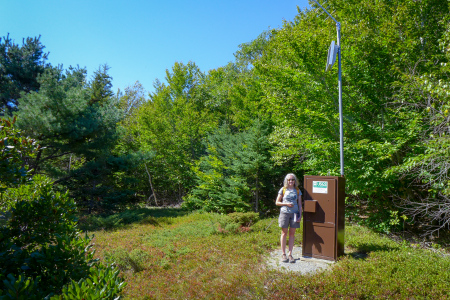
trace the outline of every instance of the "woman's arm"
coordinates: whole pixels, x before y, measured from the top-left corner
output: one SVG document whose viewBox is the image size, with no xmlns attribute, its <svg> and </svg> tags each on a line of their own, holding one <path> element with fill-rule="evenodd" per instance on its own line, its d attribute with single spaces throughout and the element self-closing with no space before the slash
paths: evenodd
<svg viewBox="0 0 450 300">
<path fill-rule="evenodd" d="M 290 203 L 285 203 L 281 202 L 283 201 L 283 196 L 280 194 L 278 194 L 278 196 L 276 200 L 276 205 L 279 206 L 284 206 L 293 207 L 294 205 Z"/>
</svg>

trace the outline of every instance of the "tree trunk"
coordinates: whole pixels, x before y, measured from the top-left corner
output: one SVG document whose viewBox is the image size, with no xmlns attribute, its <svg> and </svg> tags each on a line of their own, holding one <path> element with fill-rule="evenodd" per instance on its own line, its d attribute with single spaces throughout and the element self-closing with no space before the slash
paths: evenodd
<svg viewBox="0 0 450 300">
<path fill-rule="evenodd" d="M 256 184 L 255 197 L 255 212 L 259 212 L 259 206 L 258 208 L 259 198 L 259 177 L 257 172 L 256 180 Z"/>
<path fill-rule="evenodd" d="M 152 194 L 155 199 L 155 202 L 156 206 L 159 206 L 157 200 L 155 192 L 152 184 L 151 177 L 150 173 L 149 172 L 146 164 L 144 163 L 145 168 L 149 178 L 149 183 L 151 188 Z M 150 200 L 150 197 L 149 198 Z"/>
</svg>

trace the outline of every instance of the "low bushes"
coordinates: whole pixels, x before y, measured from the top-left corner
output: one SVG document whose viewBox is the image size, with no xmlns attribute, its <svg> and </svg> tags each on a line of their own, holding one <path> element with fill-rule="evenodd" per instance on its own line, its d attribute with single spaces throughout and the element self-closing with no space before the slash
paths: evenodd
<svg viewBox="0 0 450 300">
<path fill-rule="evenodd" d="M 232 213 L 228 214 L 228 215 L 232 221 L 240 225 L 241 226 L 248 227 L 256 223 L 259 219 L 259 214 L 254 212 L 249 212 L 245 213 L 241 212 L 234 212 L 236 213 Z"/>
<path fill-rule="evenodd" d="M 14 189 L 7 189 L 3 195 L 9 214 L 2 223 L 0 229 L 0 299 L 75 299 L 69 295 L 82 295 L 92 299 L 113 299 L 117 297 L 124 286 L 123 281 L 113 267 L 100 264 L 98 260 L 94 258 L 94 252 L 91 247 L 91 239 L 88 235 L 82 236 L 77 226 L 75 215 L 75 202 L 65 194 L 53 191 L 51 181 L 44 177 L 36 176 L 29 185 L 21 185 Z"/>
<path fill-rule="evenodd" d="M 115 229 L 135 223 L 151 224 L 155 225 L 158 223 L 169 223 L 171 218 L 187 214 L 187 211 L 170 208 L 158 208 L 140 208 L 127 210 L 116 214 L 103 216 L 90 215 L 88 216 L 82 216 L 79 223 L 82 230 L 86 231 L 101 230 L 99 229 L 108 230 Z"/>
<path fill-rule="evenodd" d="M 276 218 L 260 219 L 251 225 L 249 232 L 226 230 L 227 226 L 241 226 L 232 219 L 236 216 L 197 212 L 170 219 L 170 223 L 161 222 L 143 224 L 139 223 L 113 231 L 100 231 L 96 233 L 96 243 L 99 248 L 99 255 L 117 262 L 127 280 L 127 286 L 124 291 L 125 296 L 134 299 L 196 299 L 200 298 L 219 299 L 410 299 L 445 299 L 450 297 L 450 259 L 442 247 L 439 251 L 422 249 L 404 242 L 393 241 L 385 235 L 374 232 L 366 227 L 346 224 L 346 255 L 333 265 L 331 269 L 320 274 L 302 275 L 298 273 L 287 273 L 266 268 L 264 261 L 269 252 L 279 247 L 280 232 Z M 301 230 L 296 230 L 296 246 L 301 242 Z"/>
</svg>

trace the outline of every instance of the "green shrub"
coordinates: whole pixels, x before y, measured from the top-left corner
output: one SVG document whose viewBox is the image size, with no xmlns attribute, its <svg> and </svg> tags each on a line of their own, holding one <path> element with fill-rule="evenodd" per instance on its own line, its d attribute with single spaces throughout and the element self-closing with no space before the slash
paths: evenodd
<svg viewBox="0 0 450 300">
<path fill-rule="evenodd" d="M 214 233 L 224 234 L 242 232 L 250 231 L 250 226 L 258 222 L 260 216 L 256 213 L 249 212 L 245 213 L 241 212 L 236 212 L 225 215 L 210 213 L 211 219 L 211 226 L 213 229 Z"/>
<path fill-rule="evenodd" d="M 135 249 L 130 252 L 128 250 L 121 248 L 111 250 L 110 252 L 105 252 L 105 256 L 106 260 L 116 264 L 121 271 L 131 270 L 134 272 L 139 272 L 145 269 L 145 262 L 148 260 L 149 256 L 147 253 L 140 249 Z"/>
<path fill-rule="evenodd" d="M 61 193 L 53 191 L 51 181 L 43 176 L 35 176 L 33 182 L 29 185 L 22 185 L 17 188 L 8 190 L 3 196 L 11 204 L 7 207 L 11 214 L 7 221 L 7 225 L 2 228 L 4 234 L 9 236 L 12 242 L 22 249 L 31 250 L 46 243 L 51 243 L 55 242 L 58 235 L 69 234 L 76 233 L 76 218 L 75 216 L 76 206 L 73 200 L 68 197 L 66 193 Z"/>
<path fill-rule="evenodd" d="M 90 245 L 91 240 L 87 235 L 82 237 L 77 227 L 75 215 L 75 203 L 67 194 L 53 191 L 51 181 L 44 177 L 36 176 L 30 185 L 22 185 L 15 189 L 10 189 L 6 191 L 4 196 L 8 199 L 10 215 L 4 222 L 0 228 L 0 273 L 5 275 L 7 279 L 0 280 L 0 299 L 17 299 L 21 297 L 25 299 L 40 299 L 60 293 L 65 285 L 73 281 L 77 282 L 88 277 L 96 269 L 101 267 L 95 258 Z M 109 286 L 107 290 L 114 290 L 115 286 Z M 33 297 L 29 298 L 30 293 Z"/>
<path fill-rule="evenodd" d="M 238 232 L 238 231 L 240 227 L 240 225 L 236 223 L 229 223 L 224 226 L 224 233 L 233 233 Z"/>
<path fill-rule="evenodd" d="M 241 226 L 249 227 L 254 224 L 259 220 L 259 214 L 255 212 L 236 212 L 228 214 L 228 216 L 233 222 L 238 224 Z"/>
<path fill-rule="evenodd" d="M 62 295 L 53 296 L 50 300 L 69 300 L 88 299 L 92 300 L 99 299 L 118 299 L 117 295 L 122 292 L 126 284 L 119 276 L 119 270 L 115 270 L 112 266 L 107 267 L 103 267 L 91 268 L 90 271 L 89 277 L 80 279 L 79 281 L 72 281 L 62 289 Z"/>
<path fill-rule="evenodd" d="M 34 156 L 38 147 L 34 140 L 23 136 L 20 130 L 16 129 L 14 125 L 16 121 L 15 116 L 13 120 L 9 120 L 0 118 L 0 195 L 9 187 L 25 183 L 28 181 L 30 171 L 24 161 L 26 157 L 30 158 Z M 0 209 L 5 204 L 0 202 Z M 4 201 L 0 196 L 0 201 Z"/>
<path fill-rule="evenodd" d="M 41 295 L 36 295 L 36 291 L 39 289 L 38 286 L 39 279 L 36 279 L 20 275 L 16 279 L 12 274 L 8 274 L 7 278 L 3 280 L 3 276 L 4 275 L 0 274 L 0 279 L 3 284 L 3 290 L 0 289 L 0 299 L 20 299 L 27 300 L 25 299 L 33 300 L 37 300 L 41 299 Z"/>
</svg>

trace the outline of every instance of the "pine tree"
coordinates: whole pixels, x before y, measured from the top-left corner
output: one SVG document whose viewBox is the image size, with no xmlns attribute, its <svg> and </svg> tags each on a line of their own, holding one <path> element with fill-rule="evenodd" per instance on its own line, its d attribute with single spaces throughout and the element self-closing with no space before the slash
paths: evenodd
<svg viewBox="0 0 450 300">
<path fill-rule="evenodd" d="M 77 68 L 71 68 L 64 73 L 61 68 L 53 68 L 43 73 L 39 80 L 41 87 L 38 92 L 32 92 L 24 96 L 21 101 L 20 110 L 16 113 L 19 117 L 18 124 L 23 131 L 37 140 L 42 147 L 38 152 L 35 159 L 29 161 L 35 173 L 43 173 L 51 176 L 56 182 L 70 189 L 73 196 L 77 198 L 80 205 L 85 206 L 90 210 L 96 207 L 104 206 L 108 197 L 117 192 L 114 188 L 114 173 L 123 169 L 126 164 L 122 158 L 114 157 L 113 152 L 118 136 L 117 125 L 123 116 L 123 112 L 118 107 L 117 98 L 112 94 L 110 77 L 105 73 L 107 66 L 97 72 L 91 83 L 86 83 L 86 70 Z M 115 199 L 114 204 L 119 200 Z"/>
<path fill-rule="evenodd" d="M 272 189 L 269 183 L 273 179 L 271 175 L 272 167 L 270 160 L 270 145 L 268 141 L 269 130 L 263 122 L 256 120 L 249 130 L 236 133 L 232 133 L 229 127 L 224 125 L 207 137 L 207 155 L 201 158 L 194 169 L 197 184 L 186 199 L 185 206 L 192 209 L 200 208 L 205 210 L 222 212 L 247 211 L 252 209 L 257 212 L 262 208 L 268 210 L 267 199 L 272 199 L 271 193 L 264 188 Z"/>
<path fill-rule="evenodd" d="M 10 114 L 18 108 L 21 93 L 28 93 L 32 91 L 38 91 L 40 86 L 38 80 L 38 76 L 42 74 L 44 70 L 50 67 L 46 62 L 48 54 L 43 52 L 44 47 L 40 41 L 40 37 L 30 38 L 24 39 L 21 47 L 10 38 L 8 33 L 7 37 L 0 38 L 0 115 Z"/>
<path fill-rule="evenodd" d="M 110 69 L 108 65 L 101 65 L 99 69 L 94 72 L 94 76 L 90 86 L 91 94 L 91 98 L 90 103 L 91 105 L 96 103 L 102 105 L 115 95 L 112 90 L 112 77 L 108 74 L 108 70 Z"/>
</svg>

